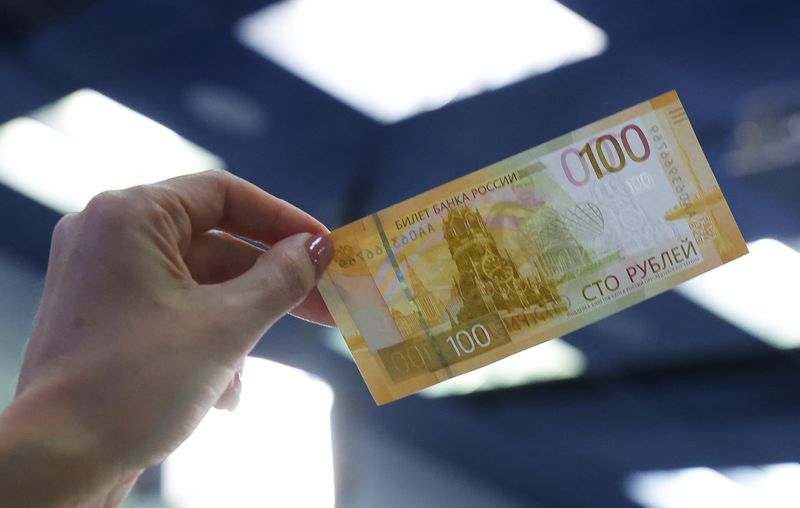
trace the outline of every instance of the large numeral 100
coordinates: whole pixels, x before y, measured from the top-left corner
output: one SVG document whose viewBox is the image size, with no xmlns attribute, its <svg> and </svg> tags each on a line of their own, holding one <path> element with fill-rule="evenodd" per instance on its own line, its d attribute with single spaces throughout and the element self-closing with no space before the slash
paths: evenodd
<svg viewBox="0 0 800 508">
<path fill-rule="evenodd" d="M 575 186 L 582 186 L 590 180 L 590 173 L 587 163 L 587 158 L 597 178 L 601 180 L 605 175 L 604 170 L 609 173 L 616 173 L 622 170 L 626 166 L 628 158 L 635 162 L 642 162 L 650 156 L 650 147 L 645 135 L 639 126 L 635 124 L 629 124 L 622 128 L 618 139 L 614 135 L 608 134 L 599 137 L 583 146 L 580 150 L 573 147 L 565 149 L 561 154 L 561 165 L 568 180 Z M 643 153 L 639 155 L 635 154 L 629 139 L 631 135 L 637 135 L 641 141 Z M 576 177 L 570 165 L 570 161 L 576 158 L 580 161 L 581 168 L 578 172 L 580 177 Z M 604 142 L 606 148 L 610 148 L 609 152 L 604 151 Z M 617 157 L 609 157 L 609 153 Z M 570 158 L 570 154 L 575 156 Z"/>
<path fill-rule="evenodd" d="M 446 339 L 447 343 L 451 345 L 459 358 L 463 354 L 469 354 L 475 351 L 477 346 L 483 348 L 488 347 L 491 343 L 491 337 L 486 327 L 481 324 L 474 324 L 470 331 L 460 330 L 455 334 L 455 338 L 451 335 Z"/>
</svg>

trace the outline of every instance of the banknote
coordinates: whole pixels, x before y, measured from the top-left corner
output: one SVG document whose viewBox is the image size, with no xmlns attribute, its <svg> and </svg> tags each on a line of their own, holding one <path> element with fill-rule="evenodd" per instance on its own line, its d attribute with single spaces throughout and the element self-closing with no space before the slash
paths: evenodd
<svg viewBox="0 0 800 508">
<path fill-rule="evenodd" d="M 746 246 L 676 93 L 672 91 L 406 200 L 332 232 L 335 256 L 318 286 L 375 401 L 380 405 L 570 332 L 641 301 L 748 252 Z"/>
</svg>

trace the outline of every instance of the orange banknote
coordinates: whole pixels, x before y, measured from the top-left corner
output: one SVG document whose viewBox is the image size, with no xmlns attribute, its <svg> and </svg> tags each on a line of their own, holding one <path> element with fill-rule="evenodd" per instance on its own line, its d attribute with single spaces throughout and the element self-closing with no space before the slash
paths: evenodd
<svg viewBox="0 0 800 508">
<path fill-rule="evenodd" d="M 335 257 L 318 286 L 377 404 L 383 404 L 572 331 L 671 288 L 684 281 L 746 253 L 747 248 L 674 90 L 397 204 L 333 231 Z"/>
</svg>

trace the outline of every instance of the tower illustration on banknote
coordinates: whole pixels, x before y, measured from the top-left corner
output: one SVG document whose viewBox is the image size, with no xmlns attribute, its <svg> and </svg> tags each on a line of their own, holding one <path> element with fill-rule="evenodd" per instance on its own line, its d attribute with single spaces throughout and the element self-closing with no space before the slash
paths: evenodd
<svg viewBox="0 0 800 508">
<path fill-rule="evenodd" d="M 555 282 L 547 274 L 537 270 L 527 276 L 523 276 L 509 255 L 500 251 L 480 212 L 466 207 L 452 209 L 443 219 L 444 237 L 457 271 L 457 276 L 454 281 L 461 304 L 455 319 L 450 315 L 452 325 L 473 320 L 492 311 L 501 315 L 505 327 L 514 329 L 524 325 L 529 326 L 537 321 L 535 309 L 543 309 L 547 315 L 559 312 L 563 307 Z"/>
<path fill-rule="evenodd" d="M 382 404 L 572 331 L 632 305 L 746 253 L 747 249 L 675 92 L 670 92 L 421 194 L 333 231 L 335 257 L 318 286 L 375 400 Z"/>
<path fill-rule="evenodd" d="M 419 315 L 413 311 L 405 313 L 394 306 L 390 312 L 404 338 L 411 338 L 424 334 L 424 328 L 437 329 L 444 323 L 449 329 L 492 313 L 496 315 L 507 329 L 518 329 L 523 326 L 530 326 L 541 320 L 564 311 L 565 307 L 557 289 L 557 282 L 551 277 L 557 273 L 558 262 L 564 258 L 550 251 L 542 259 L 541 265 L 547 267 L 546 271 L 539 271 L 535 262 L 533 273 L 522 275 L 508 253 L 501 252 L 489 228 L 478 210 L 464 206 L 454 208 L 442 218 L 443 237 L 452 260 L 452 284 L 446 299 L 440 299 L 423 282 L 412 265 L 404 257 L 401 266 L 409 285 L 409 293 L 419 310 Z M 581 250 L 575 243 L 575 249 Z"/>
</svg>

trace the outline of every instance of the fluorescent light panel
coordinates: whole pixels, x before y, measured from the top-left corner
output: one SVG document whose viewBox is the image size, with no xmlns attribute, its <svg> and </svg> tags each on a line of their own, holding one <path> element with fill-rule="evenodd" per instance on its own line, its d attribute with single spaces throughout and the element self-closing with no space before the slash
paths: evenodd
<svg viewBox="0 0 800 508">
<path fill-rule="evenodd" d="M 626 482 L 625 489 L 628 497 L 645 508 L 705 508 L 714 507 L 737 508 L 795 508 L 800 506 L 800 463 L 784 463 L 761 466 L 743 466 L 724 468 L 718 470 L 706 467 L 697 467 L 665 471 L 655 471 L 634 473 Z"/>
<path fill-rule="evenodd" d="M 800 253 L 777 240 L 765 239 L 748 244 L 749 254 L 697 277 L 677 287 L 678 292 L 694 302 L 776 348 L 784 349 L 800 347 L 800 313 L 798 309 L 797 284 L 800 279 Z"/>
<path fill-rule="evenodd" d="M 245 17 L 235 29 L 241 42 L 366 115 L 387 123 L 403 119 L 422 111 L 434 109 L 454 100 L 504 86 L 532 75 L 599 54 L 606 48 L 607 40 L 603 31 L 561 4 L 551 0 L 328 0 L 286 0 Z"/>
<path fill-rule="evenodd" d="M 223 163 L 218 157 L 183 138 L 171 130 L 93 90 L 84 89 L 75 92 L 48 106 L 0 126 L 0 181 L 56 210 L 63 212 L 80 211 L 93 196 L 102 191 L 158 181 L 175 176 L 221 167 Z"/>
<path fill-rule="evenodd" d="M 301 370 L 263 359 L 247 357 L 243 373 L 241 401 L 235 411 L 231 412 L 212 409 L 195 431 L 164 463 L 162 471 L 163 495 L 171 508 L 212 508 L 227 507 L 246 508 L 302 506 L 332 508 L 335 503 L 330 419 L 334 393 L 327 384 Z"/>
</svg>

